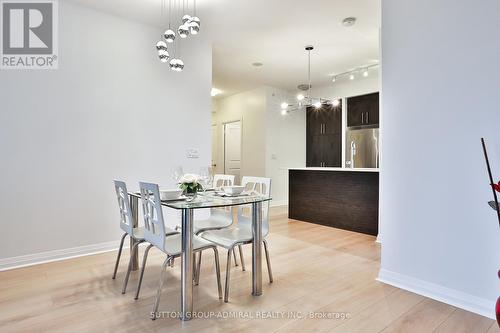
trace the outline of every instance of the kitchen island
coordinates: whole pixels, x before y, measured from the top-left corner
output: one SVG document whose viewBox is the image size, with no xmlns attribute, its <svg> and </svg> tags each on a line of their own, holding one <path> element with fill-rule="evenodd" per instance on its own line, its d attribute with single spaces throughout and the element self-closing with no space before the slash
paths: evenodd
<svg viewBox="0 0 500 333">
<path fill-rule="evenodd" d="M 379 189 L 379 174 L 378 169 L 361 169 L 339 168 L 314 167 L 310 168 L 295 168 L 289 169 L 289 218 L 373 235 L 378 235 Z"/>
</svg>

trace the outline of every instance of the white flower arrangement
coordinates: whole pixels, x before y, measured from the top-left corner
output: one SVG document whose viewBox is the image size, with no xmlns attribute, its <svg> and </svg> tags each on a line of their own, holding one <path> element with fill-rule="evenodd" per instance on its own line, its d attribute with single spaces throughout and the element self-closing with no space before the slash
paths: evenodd
<svg viewBox="0 0 500 333">
<path fill-rule="evenodd" d="M 195 174 L 185 174 L 180 178 L 179 183 L 179 188 L 183 190 L 184 193 L 196 193 L 199 191 L 204 190 L 202 186 L 199 182 L 199 176 Z"/>
</svg>

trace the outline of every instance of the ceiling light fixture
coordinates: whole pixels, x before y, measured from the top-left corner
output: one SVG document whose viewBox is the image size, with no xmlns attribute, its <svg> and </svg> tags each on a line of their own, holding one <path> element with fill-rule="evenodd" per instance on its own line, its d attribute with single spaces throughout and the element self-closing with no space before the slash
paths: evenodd
<svg viewBox="0 0 500 333">
<path fill-rule="evenodd" d="M 332 101 L 332 105 L 335 107 L 339 106 L 340 102 L 338 99 L 336 99 Z"/>
<path fill-rule="evenodd" d="M 182 39 L 184 39 L 191 35 L 198 35 L 200 28 L 200 20 L 196 15 L 196 0 L 193 0 L 193 15 L 190 15 L 185 12 L 189 9 L 189 0 L 182 0 L 182 6 L 180 0 L 168 0 L 168 29 L 165 30 L 161 36 L 161 40 L 157 42 L 156 47 L 160 61 L 163 62 L 168 62 L 171 70 L 174 71 L 182 71 L 184 67 L 184 63 L 181 59 L 177 58 L 180 53 L 180 39 L 176 39 L 176 33 Z M 172 29 L 172 12 L 184 14 L 180 19 L 177 29 Z M 161 0 L 161 19 L 164 20 L 164 16 L 166 9 L 166 0 Z M 173 57 L 169 62 L 170 55 L 167 49 L 167 43 L 172 45 L 172 51 Z"/>
<path fill-rule="evenodd" d="M 322 105 L 333 105 L 331 100 L 322 98 L 313 98 L 312 95 L 311 72 L 311 51 L 315 48 L 311 45 L 304 46 L 308 56 L 308 84 L 299 84 L 297 88 L 305 92 L 297 94 L 296 98 L 297 102 L 293 103 L 289 103 L 283 102 L 281 105 L 282 109 L 281 114 L 283 115 L 293 111 L 303 110 L 308 107 L 321 108 Z M 285 113 L 282 111 L 284 110 L 288 111 Z M 286 109 L 282 108 L 286 105 Z"/>
<path fill-rule="evenodd" d="M 281 104 L 281 108 L 283 109 L 287 109 L 288 107 L 288 103 L 284 102 L 282 103 Z"/>
<path fill-rule="evenodd" d="M 340 79 L 344 77 L 349 77 L 350 80 L 354 80 L 356 76 L 356 73 L 360 73 L 361 71 L 362 76 L 366 78 L 367 77 L 369 76 L 369 70 L 378 66 L 380 64 L 376 63 L 367 66 L 359 67 L 355 69 L 341 73 L 333 75 L 332 80 L 333 83 L 337 82 Z"/>
<path fill-rule="evenodd" d="M 349 27 L 353 26 L 356 22 L 356 17 L 348 17 L 343 19 L 342 24 L 345 27 Z"/>
</svg>

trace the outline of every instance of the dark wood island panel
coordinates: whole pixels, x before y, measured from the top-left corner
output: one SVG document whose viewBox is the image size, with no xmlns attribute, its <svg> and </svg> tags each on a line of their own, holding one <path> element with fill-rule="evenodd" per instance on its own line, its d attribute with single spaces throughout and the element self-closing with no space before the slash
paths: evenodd
<svg viewBox="0 0 500 333">
<path fill-rule="evenodd" d="M 339 171 L 307 170 L 289 170 L 289 218 L 373 235 L 378 235 L 379 184 L 379 173 L 367 171 Z"/>
</svg>

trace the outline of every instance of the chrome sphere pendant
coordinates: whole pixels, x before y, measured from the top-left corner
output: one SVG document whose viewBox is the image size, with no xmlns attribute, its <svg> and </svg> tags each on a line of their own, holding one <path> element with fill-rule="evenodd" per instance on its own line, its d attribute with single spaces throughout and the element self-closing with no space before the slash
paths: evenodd
<svg viewBox="0 0 500 333">
<path fill-rule="evenodd" d="M 170 57 L 170 56 L 167 50 L 159 50 L 158 53 L 160 61 L 166 63 Z"/>
<path fill-rule="evenodd" d="M 189 27 L 187 25 L 183 24 L 178 28 L 178 30 L 177 31 L 180 37 L 183 38 L 184 38 L 188 37 L 189 33 Z"/>
<path fill-rule="evenodd" d="M 167 49 L 167 44 L 163 41 L 158 41 L 156 45 L 157 52 L 158 51 L 164 51 L 162 50 L 166 51 Z"/>
<path fill-rule="evenodd" d="M 187 14 L 183 16 L 182 19 L 183 24 L 185 24 L 187 22 L 191 21 L 192 17 L 189 15 Z"/>
<path fill-rule="evenodd" d="M 164 32 L 164 38 L 167 43 L 173 43 L 174 41 L 176 36 L 174 31 L 170 29 L 169 29 Z"/>
<path fill-rule="evenodd" d="M 184 64 L 182 60 L 180 59 L 178 59 L 177 66 L 178 67 L 177 71 L 179 71 L 179 72 L 183 70 L 184 68 Z"/>
<path fill-rule="evenodd" d="M 200 28 L 199 24 L 193 21 L 192 20 L 189 24 L 189 28 L 191 36 L 192 35 L 197 35 L 199 32 Z"/>
<path fill-rule="evenodd" d="M 170 68 L 171 70 L 179 72 L 183 70 L 184 66 L 184 64 L 182 60 L 174 58 L 175 59 L 170 60 L 170 64 L 169 62 Z"/>
<path fill-rule="evenodd" d="M 197 16 L 193 16 L 191 19 L 191 22 L 195 22 L 199 25 L 197 26 L 201 26 L 201 24 L 200 20 Z"/>
</svg>

